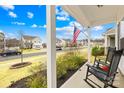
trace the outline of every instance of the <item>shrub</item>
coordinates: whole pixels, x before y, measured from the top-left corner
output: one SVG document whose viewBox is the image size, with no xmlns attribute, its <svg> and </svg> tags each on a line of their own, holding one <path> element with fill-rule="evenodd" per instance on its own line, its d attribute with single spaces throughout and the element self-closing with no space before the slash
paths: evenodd
<svg viewBox="0 0 124 93">
<path fill-rule="evenodd" d="M 47 87 L 47 83 L 46 70 L 44 70 L 45 66 L 42 64 L 35 66 L 31 66 L 33 67 L 29 70 L 33 75 L 28 78 L 26 84 L 27 87 L 34 88 L 46 88 Z"/>
<path fill-rule="evenodd" d="M 29 72 L 32 74 L 37 74 L 35 73 L 40 72 L 44 70 L 45 68 L 46 70 L 46 66 L 40 62 L 38 63 L 40 64 L 33 66 L 32 65 L 30 70 L 29 68 Z"/>
<path fill-rule="evenodd" d="M 65 65 L 60 63 L 58 64 L 57 65 L 57 77 L 58 79 L 63 77 L 64 79 L 64 75 L 65 77 L 67 73 L 67 69 Z"/>
<path fill-rule="evenodd" d="M 44 75 L 39 74 L 35 75 L 35 77 L 32 77 L 28 79 L 26 85 L 28 86 L 26 87 L 35 88 L 47 88 L 47 77 Z"/>
<path fill-rule="evenodd" d="M 95 56 L 103 56 L 104 54 L 104 49 L 105 48 L 96 46 L 92 48 L 92 55 Z"/>
<path fill-rule="evenodd" d="M 62 77 L 66 76 L 68 70 L 73 70 L 78 69 L 81 64 L 83 63 L 84 59 L 81 55 L 80 52 L 76 51 L 78 52 L 68 52 L 59 56 L 57 59 L 57 77 L 58 79 Z"/>
<path fill-rule="evenodd" d="M 78 69 L 80 65 L 84 62 L 84 58 L 82 57 L 80 52 L 76 51 L 78 52 L 68 52 L 59 56 L 58 55 L 57 62 L 57 79 L 63 78 L 67 75 L 67 71 L 69 70 L 73 70 Z M 45 68 L 43 64 L 40 65 L 36 66 L 35 66 L 31 68 L 30 72 L 33 74 L 34 74 L 34 75 L 30 77 L 27 81 L 26 85 L 28 86 L 26 87 L 37 88 L 42 88 L 40 87 L 45 88 L 47 87 L 47 78 L 45 74 L 43 73 L 41 73 L 43 69 L 40 68 Z"/>
</svg>

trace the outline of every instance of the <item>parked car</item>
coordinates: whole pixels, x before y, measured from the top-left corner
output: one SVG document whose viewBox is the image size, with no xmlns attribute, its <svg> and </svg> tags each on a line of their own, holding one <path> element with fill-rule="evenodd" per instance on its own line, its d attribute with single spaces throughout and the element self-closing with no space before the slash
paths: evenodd
<svg viewBox="0 0 124 93">
<path fill-rule="evenodd" d="M 1 53 L 0 54 L 0 55 L 4 57 L 14 55 L 21 55 L 21 52 L 16 50 L 7 50 Z"/>
<path fill-rule="evenodd" d="M 62 50 L 62 47 L 60 46 L 56 46 L 56 50 Z"/>
</svg>

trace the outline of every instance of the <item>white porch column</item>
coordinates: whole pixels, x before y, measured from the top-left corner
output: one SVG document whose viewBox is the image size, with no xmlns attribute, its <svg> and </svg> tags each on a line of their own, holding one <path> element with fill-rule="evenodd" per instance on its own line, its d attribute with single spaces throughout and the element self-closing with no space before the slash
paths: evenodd
<svg viewBox="0 0 124 93">
<path fill-rule="evenodd" d="M 119 41 L 118 43 L 119 40 L 119 36 L 118 38 L 119 33 L 118 28 L 118 23 L 116 23 L 115 34 L 115 46 L 118 51 L 119 47 Z"/>
<path fill-rule="evenodd" d="M 87 30 L 88 38 L 88 63 L 92 62 L 91 61 L 90 59 L 91 57 L 91 41 L 90 43 L 91 35 L 91 28 L 89 26 Z"/>
<path fill-rule="evenodd" d="M 47 5 L 46 8 L 46 13 L 47 19 L 46 17 L 47 21 L 47 82 L 48 88 L 56 88 L 56 20 L 55 16 L 56 18 L 55 11 L 55 6 L 49 5 Z"/>
<path fill-rule="evenodd" d="M 105 54 L 107 54 L 107 50 L 108 42 L 108 38 L 106 34 L 104 38 L 105 38 L 105 46 L 104 44 L 105 48 Z"/>
</svg>

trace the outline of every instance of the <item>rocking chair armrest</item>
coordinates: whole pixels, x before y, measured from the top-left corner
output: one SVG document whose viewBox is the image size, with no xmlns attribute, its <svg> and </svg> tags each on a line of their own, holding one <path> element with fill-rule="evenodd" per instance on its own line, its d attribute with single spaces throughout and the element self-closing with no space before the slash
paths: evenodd
<svg viewBox="0 0 124 93">
<path fill-rule="evenodd" d="M 114 72 L 114 73 L 109 76 L 113 76 L 117 74 L 117 72 Z"/>
<path fill-rule="evenodd" d="M 88 70 L 90 68 L 97 71 L 98 72 L 104 73 L 105 75 L 106 72 L 95 67 L 88 64 L 85 64 L 88 66 Z"/>
<path fill-rule="evenodd" d="M 97 64 L 101 64 L 107 66 L 108 66 L 110 65 L 100 60 L 95 62 L 99 63 Z"/>
</svg>

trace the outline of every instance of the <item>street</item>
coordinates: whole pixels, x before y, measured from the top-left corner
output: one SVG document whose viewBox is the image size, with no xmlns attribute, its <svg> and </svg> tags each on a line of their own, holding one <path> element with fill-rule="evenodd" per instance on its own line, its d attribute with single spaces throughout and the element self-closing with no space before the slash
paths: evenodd
<svg viewBox="0 0 124 93">
<path fill-rule="evenodd" d="M 4 57 L 0 56 L 0 62 L 14 59 L 18 59 L 22 56 L 20 55 L 15 55 L 13 56 L 8 56 Z M 46 55 L 46 52 L 40 52 L 36 53 L 32 53 L 28 54 L 23 54 L 23 58 L 31 57 L 36 56 L 42 55 Z M 70 51 L 70 49 L 66 49 L 62 50 L 58 50 L 57 53 L 60 52 Z M 77 50 L 75 49 L 77 48 L 73 49 L 73 50 Z M 83 48 L 79 48 L 77 49 L 81 49 Z"/>
</svg>

